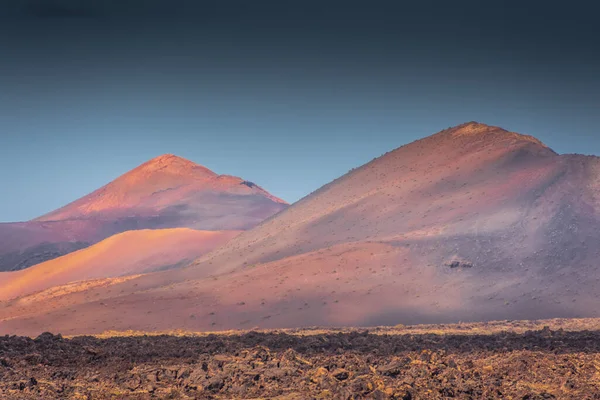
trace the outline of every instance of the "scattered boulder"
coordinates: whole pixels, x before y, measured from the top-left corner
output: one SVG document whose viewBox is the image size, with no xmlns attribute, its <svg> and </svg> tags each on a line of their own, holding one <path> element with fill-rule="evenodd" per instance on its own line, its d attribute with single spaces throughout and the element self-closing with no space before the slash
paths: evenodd
<svg viewBox="0 0 600 400">
<path fill-rule="evenodd" d="M 453 260 L 446 262 L 445 265 L 452 269 L 461 268 L 471 268 L 474 266 L 471 262 L 463 260 L 453 259 Z"/>
<path fill-rule="evenodd" d="M 337 380 L 342 381 L 348 379 L 349 375 L 349 374 L 346 370 L 342 369 L 335 369 L 332 374 Z"/>
</svg>

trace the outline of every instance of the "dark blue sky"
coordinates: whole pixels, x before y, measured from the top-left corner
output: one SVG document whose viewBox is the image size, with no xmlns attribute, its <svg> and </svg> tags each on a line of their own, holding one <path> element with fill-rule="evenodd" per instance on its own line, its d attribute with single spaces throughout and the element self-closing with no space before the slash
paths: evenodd
<svg viewBox="0 0 600 400">
<path fill-rule="evenodd" d="M 282 1 L 90 0 L 7 0 L 0 4 L 0 183 L 0 221 L 26 220 L 45 213 L 94 190 L 141 163 L 162 153 L 173 153 L 190 159 L 220 173 L 237 175 L 256 183 L 291 203 L 351 169 L 401 145 L 453 125 L 473 120 L 536 136 L 559 153 L 600 154 L 600 62 L 598 25 L 590 2 L 484 2 Z"/>
</svg>

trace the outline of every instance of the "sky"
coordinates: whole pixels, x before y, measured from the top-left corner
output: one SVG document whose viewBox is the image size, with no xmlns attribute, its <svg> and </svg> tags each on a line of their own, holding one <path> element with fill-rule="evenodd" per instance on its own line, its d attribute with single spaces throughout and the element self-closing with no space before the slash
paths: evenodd
<svg viewBox="0 0 600 400">
<path fill-rule="evenodd" d="M 51 211 L 94 190 L 149 159 L 165 153 L 180 155 L 222 174 L 235 175 L 254 182 L 287 201 L 292 203 L 346 172 L 404 144 L 455 125 L 472 120 L 535 136 L 559 153 L 600 154 L 600 28 L 592 2 L 514 1 L 371 1 L 110 0 L 2 0 L 0 10 L 0 222 L 27 220 Z"/>
</svg>

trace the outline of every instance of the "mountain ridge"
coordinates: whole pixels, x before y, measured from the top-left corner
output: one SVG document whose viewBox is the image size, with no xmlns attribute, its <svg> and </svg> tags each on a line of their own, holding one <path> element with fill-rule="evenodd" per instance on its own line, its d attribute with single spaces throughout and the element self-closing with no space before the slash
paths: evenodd
<svg viewBox="0 0 600 400">
<path fill-rule="evenodd" d="M 110 289 L 96 287 L 86 295 L 99 300 L 89 302 L 84 296 L 66 295 L 56 302 L 16 303 L 0 307 L 0 318 L 6 325 L 1 329 L 35 333 L 42 327 L 73 334 L 105 329 L 152 331 L 182 326 L 197 331 L 225 330 L 256 326 L 263 328 L 289 328 L 307 326 L 361 326 L 566 317 L 600 317 L 597 306 L 600 295 L 600 271 L 597 267 L 600 251 L 600 157 L 557 154 L 539 141 L 498 128 L 470 124 L 445 130 L 393 150 L 347 173 L 183 268 L 140 276 L 125 282 L 111 281 Z M 127 320 L 98 305 L 99 301 L 116 305 L 129 315 L 144 316 L 152 308 L 152 316 Z M 77 310 L 75 320 L 61 316 L 66 306 Z"/>
<path fill-rule="evenodd" d="M 272 195 L 261 187 L 244 179 L 228 175 L 219 175 L 207 168 L 184 158 L 169 154 L 165 154 L 154 158 L 128 171 L 102 187 L 62 207 L 30 221 L 0 224 L 0 271 L 22 269 L 95 243 L 117 233 L 130 230 L 147 229 L 190 228 L 198 230 L 243 230 L 251 228 L 267 217 L 287 207 L 286 202 Z"/>
<path fill-rule="evenodd" d="M 136 204 L 153 196 L 162 195 L 169 191 L 182 191 L 200 188 L 217 191 L 226 191 L 241 192 L 235 188 L 246 181 L 239 177 L 228 175 L 220 175 L 203 166 L 181 157 L 170 154 L 163 154 L 152 159 L 125 173 L 98 189 L 58 209 L 45 214 L 31 221 L 46 221 L 85 218 L 91 216 L 97 212 L 123 208 L 129 209 Z M 272 195 L 258 185 L 246 186 L 246 192 L 254 192 L 262 195 L 277 203 L 287 205 L 288 203 Z"/>
</svg>

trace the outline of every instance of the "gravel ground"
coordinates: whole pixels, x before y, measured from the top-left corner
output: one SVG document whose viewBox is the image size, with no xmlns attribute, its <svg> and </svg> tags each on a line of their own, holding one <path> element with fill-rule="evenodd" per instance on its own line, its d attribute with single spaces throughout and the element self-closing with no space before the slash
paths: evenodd
<svg viewBox="0 0 600 400">
<path fill-rule="evenodd" d="M 283 332 L 250 332 L 242 334 L 191 336 L 143 336 L 100 338 L 85 336 L 69 339 L 46 333 L 35 339 L 15 336 L 0 337 L 0 398 L 7 399 L 356 399 L 600 399 L 600 332 L 551 330 L 547 328 L 520 333 L 504 332 L 488 334 L 440 334 L 436 333 L 384 334 L 360 330 L 302 335 Z"/>
</svg>

